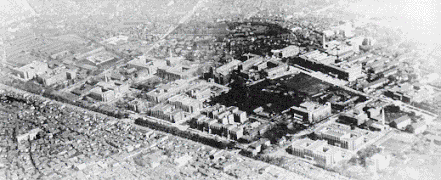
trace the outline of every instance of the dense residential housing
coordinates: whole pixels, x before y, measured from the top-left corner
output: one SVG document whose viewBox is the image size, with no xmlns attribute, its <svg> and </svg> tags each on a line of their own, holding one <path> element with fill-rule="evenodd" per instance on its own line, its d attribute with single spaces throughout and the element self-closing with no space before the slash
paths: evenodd
<svg viewBox="0 0 441 180">
<path fill-rule="evenodd" d="M 223 26 L 208 23 L 207 29 L 194 29 L 194 24 L 184 25 L 165 36 L 148 32 L 151 24 L 156 29 L 165 24 L 136 22 L 136 27 L 126 29 L 125 35 L 116 36 L 111 32 L 103 36 L 92 38 L 93 32 L 86 35 L 88 40 L 77 44 L 72 41 L 72 47 L 88 44 L 86 48 L 72 49 L 56 44 L 44 49 L 56 49 L 42 53 L 41 44 L 31 44 L 24 50 L 14 49 L 21 59 L 18 63 L 4 62 L 4 68 L 9 68 L 16 77 L 4 82 L 36 93 L 40 95 L 20 98 L 2 90 L 0 96 L 6 128 L 0 129 L 0 136 L 13 136 L 0 139 L 0 144 L 20 143 L 11 154 L 18 155 L 6 169 L 19 170 L 19 173 L 7 173 L 14 179 L 30 179 L 15 176 L 28 172 L 34 176 L 67 177 L 70 168 L 87 175 L 120 170 L 123 175 L 139 172 L 137 167 L 151 166 L 148 173 L 158 166 L 176 166 L 179 171 L 172 177 L 214 176 L 222 178 L 225 174 L 242 179 L 237 173 L 248 173 L 232 166 L 243 161 L 222 149 L 254 156 L 272 162 L 281 156 L 266 156 L 277 154 L 284 147 L 289 153 L 321 167 L 330 167 L 351 156 L 368 168 L 374 163 L 375 170 L 384 169 L 389 163 L 386 157 L 377 154 L 370 157 L 363 157 L 383 148 L 394 149 L 397 144 L 395 139 L 413 135 L 402 136 L 405 131 L 415 134 L 425 133 L 431 121 L 422 119 L 433 115 L 428 111 L 417 108 L 425 97 L 424 92 L 434 93 L 439 88 L 434 84 L 421 84 L 413 82 L 420 79 L 419 64 L 399 58 L 410 54 L 398 52 L 386 53 L 381 48 L 367 47 L 373 44 L 371 39 L 355 35 L 351 24 L 339 21 L 334 28 L 323 27 L 317 23 L 296 22 L 288 25 L 288 17 L 274 17 L 279 24 L 270 23 L 272 18 L 258 18 L 256 13 L 253 18 L 222 20 Z M 74 110 L 71 105 L 52 106 L 53 101 L 38 102 L 33 99 L 41 95 L 80 106 Z M 256 164 L 249 172 L 269 172 L 273 175 L 274 166 Z M 174 137 L 175 135 L 212 146 L 203 146 Z M 0 156 L 9 157 L 11 148 L 4 149 L 0 148 Z M 27 64 L 32 56 L 41 57 L 43 62 L 37 61 Z M 148 146 L 157 153 L 139 153 Z M 10 36 L 3 44 L 9 46 L 15 37 Z M 397 49 L 410 49 L 404 42 Z M 386 127 L 386 118 L 390 125 L 402 131 Z M 368 27 L 357 29 L 357 34 L 361 34 Z M 16 41 L 24 47 L 29 41 Z M 71 38 L 67 34 L 53 39 Z M 139 31 L 145 31 L 134 36 L 128 34 Z M 297 163 L 304 173 L 303 163 Z M 165 135 L 157 130 L 172 134 L 172 136 Z M 305 18 L 312 21 L 321 20 L 316 18 Z M 144 125 L 150 128 L 142 128 L 134 125 Z M 81 108 L 88 108 L 96 112 L 90 112 Z M 109 115 L 100 119 L 101 113 Z M 140 52 L 147 53 L 134 58 Z M 23 67 L 8 67 L 28 64 Z M 132 161 L 124 160 L 136 156 Z M 217 29 L 213 33 L 208 28 Z M 16 160 L 26 162 L 21 165 Z M 302 140 L 296 137 L 309 137 Z M 57 158 L 49 157 L 56 154 Z"/>
</svg>

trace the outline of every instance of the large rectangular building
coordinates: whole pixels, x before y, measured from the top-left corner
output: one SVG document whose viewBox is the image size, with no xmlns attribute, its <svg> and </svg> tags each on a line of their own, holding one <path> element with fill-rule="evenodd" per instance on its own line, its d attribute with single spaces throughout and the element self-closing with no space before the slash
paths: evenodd
<svg viewBox="0 0 441 180">
<path fill-rule="evenodd" d="M 160 86 L 157 88 L 147 93 L 146 94 L 148 100 L 156 102 L 161 102 L 165 101 L 169 98 L 175 95 L 185 91 L 189 89 L 191 87 L 189 83 L 189 80 L 179 80 L 177 81 L 171 82 Z"/>
<path fill-rule="evenodd" d="M 346 63 L 335 64 L 335 60 L 336 60 L 335 56 L 326 54 L 316 50 L 306 53 L 302 55 L 298 58 L 294 59 L 294 63 L 309 69 L 316 71 L 320 71 L 334 76 L 347 81 L 353 81 L 362 76 L 362 63 L 355 63 L 353 64 L 345 62 Z"/>
<path fill-rule="evenodd" d="M 94 88 L 90 90 L 89 96 L 97 100 L 105 102 L 108 102 L 120 97 L 125 93 L 129 92 L 129 85 L 125 83 L 123 83 L 116 81 L 108 81 L 106 82 L 99 82 Z"/>
<path fill-rule="evenodd" d="M 165 79 L 169 80 L 186 79 L 196 76 L 198 68 L 193 66 L 178 65 L 173 67 L 167 66 L 158 68 L 157 73 L 158 76 Z"/>
<path fill-rule="evenodd" d="M 295 106 L 291 107 L 291 111 L 295 117 L 307 122 L 312 123 L 314 123 L 319 121 L 331 115 L 331 104 L 329 103 L 323 104 L 325 105 L 321 105 L 311 102 L 304 102 L 298 107 Z"/>
<path fill-rule="evenodd" d="M 168 99 L 169 104 L 175 105 L 178 108 L 190 113 L 198 113 L 202 110 L 203 106 L 203 101 L 200 101 L 196 99 L 192 98 L 187 95 L 183 94 L 178 94 L 180 95 L 176 95 Z"/>
<path fill-rule="evenodd" d="M 57 69 L 50 70 L 50 71 L 45 74 L 42 75 L 37 78 L 38 82 L 47 86 L 49 86 L 66 80 L 71 79 L 75 79 L 77 71 L 72 69 L 57 68 Z"/>
<path fill-rule="evenodd" d="M 341 151 L 337 148 L 329 145 L 326 141 L 322 140 L 314 141 L 310 139 L 302 139 L 292 143 L 291 147 L 291 153 L 295 155 L 309 160 L 314 161 L 320 166 L 325 167 L 333 165 L 340 161 L 342 159 L 342 155 Z"/>
<path fill-rule="evenodd" d="M 47 63 L 46 63 L 39 61 L 34 61 L 31 63 L 26 65 L 12 70 L 15 75 L 25 80 L 30 80 L 40 75 L 44 74 L 50 70 Z"/>
<path fill-rule="evenodd" d="M 315 130 L 314 133 L 319 139 L 325 140 L 329 143 L 328 144 L 351 150 L 357 150 L 360 146 L 364 144 L 365 138 L 362 132 L 358 131 L 352 130 L 350 126 L 342 124 L 336 123 L 332 123 L 329 125 L 322 126 Z"/>
<path fill-rule="evenodd" d="M 140 56 L 127 63 L 130 69 L 131 68 L 135 68 L 139 70 L 147 70 L 148 74 L 151 75 L 156 74 L 159 67 L 160 68 L 167 66 L 167 62 L 166 60 L 162 60 L 151 57 L 148 57 L 143 55 L 141 56 Z"/>
</svg>

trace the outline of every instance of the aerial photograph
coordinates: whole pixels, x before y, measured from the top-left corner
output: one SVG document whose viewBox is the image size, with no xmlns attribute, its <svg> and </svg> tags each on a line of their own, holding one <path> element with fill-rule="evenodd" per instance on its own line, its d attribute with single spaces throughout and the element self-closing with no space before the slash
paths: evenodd
<svg viewBox="0 0 441 180">
<path fill-rule="evenodd" d="M 429 0 L 0 0 L 0 180 L 248 180 L 439 180 L 441 176 L 441 12 L 441 1 Z"/>
</svg>

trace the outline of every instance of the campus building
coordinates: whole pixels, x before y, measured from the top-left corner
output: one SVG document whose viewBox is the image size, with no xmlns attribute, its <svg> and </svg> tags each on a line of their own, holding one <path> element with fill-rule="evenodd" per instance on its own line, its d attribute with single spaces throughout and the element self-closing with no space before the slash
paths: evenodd
<svg viewBox="0 0 441 180">
<path fill-rule="evenodd" d="M 213 70 L 213 75 L 212 75 L 216 83 L 222 84 L 226 84 L 230 81 L 231 77 L 231 72 L 239 67 L 239 66 L 242 62 L 238 60 L 233 59 L 232 61 L 220 67 Z"/>
<path fill-rule="evenodd" d="M 43 62 L 37 61 L 33 61 L 33 62 L 24 66 L 17 68 L 12 69 L 13 72 L 12 73 L 21 78 L 25 80 L 30 80 L 40 75 L 44 74 L 49 71 L 49 68 L 47 64 Z"/>
<path fill-rule="evenodd" d="M 307 122 L 312 123 L 318 122 L 319 121 L 331 115 L 331 105 L 329 102 L 323 105 L 318 104 L 311 102 L 305 102 L 299 105 L 299 107 L 293 105 L 290 109 L 294 116 L 294 118 L 300 119 Z"/>
<path fill-rule="evenodd" d="M 185 112 L 194 113 L 199 113 L 203 108 L 203 101 L 200 101 L 196 99 L 192 98 L 185 94 L 178 94 L 180 95 L 176 95 L 168 99 L 168 103 L 175 106 L 177 108 L 184 110 Z"/>
<path fill-rule="evenodd" d="M 129 91 L 129 86 L 128 84 L 115 81 L 107 81 L 105 82 L 99 82 L 94 88 L 90 90 L 89 96 L 97 100 L 105 102 L 108 102 L 118 98 Z"/>
<path fill-rule="evenodd" d="M 402 116 L 396 119 L 392 122 L 391 121 L 390 126 L 394 127 L 401 130 L 405 130 L 407 126 L 411 124 L 411 118 L 409 116 L 405 115 L 403 116 Z"/>
<path fill-rule="evenodd" d="M 66 80 L 75 79 L 77 74 L 76 75 L 77 71 L 72 69 L 59 68 L 55 68 L 57 69 L 50 70 L 46 73 L 39 76 L 38 75 L 37 81 L 42 84 L 48 86 L 65 81 Z"/>
<path fill-rule="evenodd" d="M 158 68 L 161 68 L 167 66 L 167 64 L 166 60 L 162 60 L 151 57 L 148 57 L 143 55 L 138 57 L 133 60 L 128 62 L 127 65 L 128 63 L 129 68 L 135 68 L 138 70 L 146 70 L 148 75 L 152 75 L 157 73 Z"/>
<path fill-rule="evenodd" d="M 194 77 L 197 75 L 198 67 L 192 66 L 180 65 L 178 65 L 173 67 L 167 66 L 158 68 L 157 73 L 158 76 L 164 79 L 170 80 L 172 81 L 180 79 L 187 79 L 193 77 Z"/>
<path fill-rule="evenodd" d="M 191 114 L 184 111 L 178 108 L 171 104 L 167 104 L 161 103 L 162 104 L 158 104 L 153 107 L 148 109 L 147 112 L 148 115 L 174 123 L 181 123 L 186 121 L 189 120 Z"/>
<path fill-rule="evenodd" d="M 352 130 L 350 126 L 342 124 L 336 123 L 331 123 L 331 124 L 319 127 L 319 128 L 314 131 L 314 134 L 320 139 L 325 140 L 329 143 L 328 144 L 351 150 L 357 150 L 360 146 L 364 144 L 365 142 L 364 134 L 360 131 Z"/>
<path fill-rule="evenodd" d="M 147 93 L 146 92 L 147 100 L 157 102 L 161 102 L 165 101 L 169 98 L 175 95 L 188 90 L 190 87 L 189 81 L 187 80 L 180 80 L 172 82 L 160 86 L 157 88 Z"/>
<path fill-rule="evenodd" d="M 340 150 L 336 147 L 328 145 L 328 143 L 327 142 L 323 140 L 319 140 L 315 141 L 310 139 L 302 139 L 292 143 L 291 147 L 291 153 L 294 155 L 313 161 L 318 165 L 324 167 L 330 166 L 335 164 L 341 160 L 342 158 L 342 154 Z"/>
</svg>

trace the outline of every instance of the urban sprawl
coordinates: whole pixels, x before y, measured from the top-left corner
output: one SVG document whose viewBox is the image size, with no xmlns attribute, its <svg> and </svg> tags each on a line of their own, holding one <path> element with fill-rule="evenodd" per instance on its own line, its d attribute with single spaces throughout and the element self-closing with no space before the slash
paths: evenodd
<svg viewBox="0 0 441 180">
<path fill-rule="evenodd" d="M 162 36 L 144 33 L 141 45 L 150 47 L 145 53 L 118 48 L 140 41 L 127 32 L 110 37 L 92 39 L 75 34 L 47 37 L 32 34 L 3 39 L 4 50 L 2 73 L 1 105 L 2 127 L 0 134 L 1 167 L 8 167 L 7 177 L 34 179 L 41 178 L 89 178 L 94 176 L 128 178 L 165 176 L 204 179 L 243 179 L 254 166 L 263 177 L 280 172 L 278 176 L 289 175 L 281 170 L 291 170 L 300 178 L 314 178 L 313 171 L 301 170 L 299 162 L 328 170 L 345 161 L 360 158 L 363 164 L 377 170 L 387 168 L 391 157 L 385 153 L 389 147 L 387 142 L 396 134 L 423 134 L 439 116 L 417 105 L 437 94 L 439 88 L 419 81 L 416 72 L 405 57 L 382 54 L 373 49 L 376 39 L 354 33 L 355 25 L 350 22 L 338 22 L 327 27 L 275 17 L 252 17 L 244 19 L 219 19 L 216 26 L 208 28 L 204 34 L 172 33 Z M 280 164 L 279 156 L 288 156 L 296 160 L 292 164 L 293 169 Z M 252 165 L 251 158 L 267 162 L 277 166 Z M 375 153 L 362 158 L 359 153 L 373 148 Z M 432 143 L 436 141 L 437 136 L 433 136 Z"/>
</svg>

